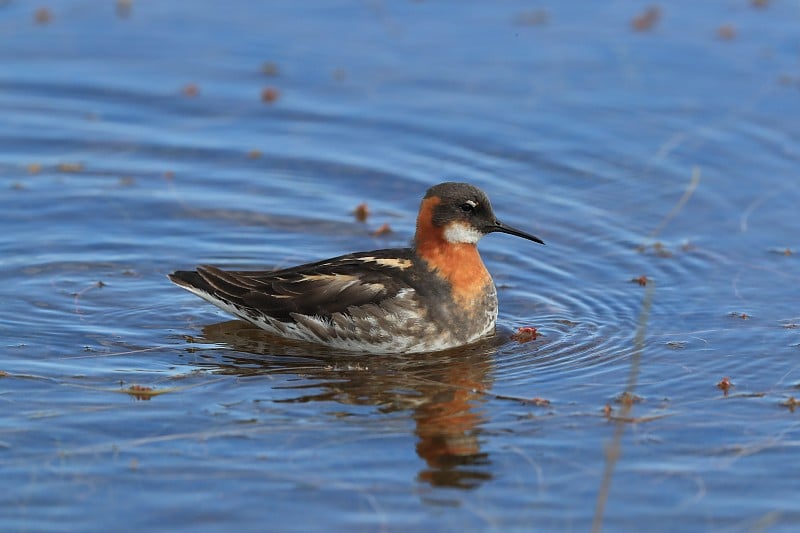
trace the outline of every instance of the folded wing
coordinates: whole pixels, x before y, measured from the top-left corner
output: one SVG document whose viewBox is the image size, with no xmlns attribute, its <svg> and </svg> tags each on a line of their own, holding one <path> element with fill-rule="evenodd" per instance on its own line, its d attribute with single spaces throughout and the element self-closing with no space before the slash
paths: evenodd
<svg viewBox="0 0 800 533">
<path fill-rule="evenodd" d="M 401 290 L 408 289 L 401 274 L 411 266 L 411 251 L 394 249 L 347 255 L 321 262 L 275 271 L 226 271 L 213 266 L 201 266 L 195 271 L 178 271 L 169 276 L 172 281 L 212 301 L 218 300 L 238 308 L 243 308 L 283 321 L 292 321 L 294 313 L 330 319 L 335 313 L 346 313 L 356 308 L 374 305 L 379 306 L 385 301 L 396 297 Z"/>
</svg>

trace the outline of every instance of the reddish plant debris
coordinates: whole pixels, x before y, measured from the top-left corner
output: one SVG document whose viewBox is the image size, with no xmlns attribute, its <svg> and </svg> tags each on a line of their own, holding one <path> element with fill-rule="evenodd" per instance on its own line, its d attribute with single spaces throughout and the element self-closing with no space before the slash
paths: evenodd
<svg viewBox="0 0 800 533">
<path fill-rule="evenodd" d="M 182 94 L 187 97 L 193 98 L 199 95 L 200 90 L 198 85 L 194 83 L 190 83 L 183 86 L 181 90 Z"/>
<path fill-rule="evenodd" d="M 721 379 L 716 385 L 719 389 L 723 391 L 724 395 L 728 396 L 727 395 L 730 389 L 734 386 L 730 380 L 730 378 L 726 376 Z"/>
<path fill-rule="evenodd" d="M 261 100 L 266 103 L 273 103 L 279 99 L 280 95 L 279 90 L 273 87 L 267 87 L 262 90 L 261 95 Z"/>
<path fill-rule="evenodd" d="M 261 67 L 261 73 L 267 76 L 277 76 L 279 73 L 279 69 L 277 65 L 273 62 L 264 62 Z"/>
<path fill-rule="evenodd" d="M 732 312 L 727 315 L 735 318 L 739 318 L 743 320 L 747 320 L 751 318 L 751 316 L 743 312 Z"/>
<path fill-rule="evenodd" d="M 653 249 L 657 256 L 662 257 L 669 258 L 667 257 L 672 257 L 673 253 L 669 250 L 668 250 L 664 244 L 660 242 L 653 243 Z"/>
<path fill-rule="evenodd" d="M 250 159 L 258 159 L 262 157 L 264 153 L 259 150 L 255 149 L 248 151 L 247 156 Z"/>
<path fill-rule="evenodd" d="M 76 173 L 82 171 L 84 167 L 82 163 L 72 162 L 65 162 L 57 164 L 57 171 L 65 173 Z"/>
<path fill-rule="evenodd" d="M 381 236 L 386 235 L 392 233 L 392 230 L 388 223 L 385 223 L 378 228 L 378 229 L 373 232 L 372 233 L 373 236 Z"/>
<path fill-rule="evenodd" d="M 609 417 L 613 414 L 613 407 L 609 404 L 605 404 L 602 411 L 604 416 Z"/>
<path fill-rule="evenodd" d="M 661 9 L 657 6 L 649 6 L 647 9 L 632 19 L 631 25 L 634 30 L 640 32 L 652 30 L 661 18 Z"/>
<path fill-rule="evenodd" d="M 629 281 L 636 283 L 640 286 L 645 286 L 648 284 L 649 280 L 646 275 L 641 275 L 641 276 L 634 278 L 633 278 Z"/>
<path fill-rule="evenodd" d="M 524 401 L 524 403 L 533 405 L 539 407 L 545 407 L 550 405 L 552 403 L 548 400 L 540 397 L 535 397 Z"/>
<path fill-rule="evenodd" d="M 370 213 L 367 203 L 361 203 L 354 209 L 353 213 L 357 221 L 362 222 L 366 221 Z"/>
<path fill-rule="evenodd" d="M 159 393 L 153 389 L 154 388 L 133 384 L 129 388 L 122 390 L 133 397 L 138 400 L 150 400 L 154 396 Z"/>
<path fill-rule="evenodd" d="M 539 334 L 537 328 L 533 327 L 519 327 L 516 333 L 512 334 L 511 338 L 519 343 L 523 343 L 532 341 L 536 339 Z"/>
<path fill-rule="evenodd" d="M 27 172 L 30 174 L 38 174 L 41 170 L 41 165 L 38 163 L 32 163 L 27 165 Z"/>
<path fill-rule="evenodd" d="M 521 12 L 515 16 L 515 24 L 522 26 L 538 26 L 546 24 L 549 22 L 549 14 L 546 10 L 540 9 Z"/>
<path fill-rule="evenodd" d="M 650 245 L 639 245 L 634 249 L 639 253 L 647 253 L 651 249 L 656 256 L 664 258 L 669 258 L 673 256 L 673 252 L 666 247 L 662 242 L 658 241 Z M 694 245 L 689 244 L 682 245 L 682 250 L 686 251 L 694 249 Z"/>
<path fill-rule="evenodd" d="M 733 40 L 736 36 L 737 32 L 734 26 L 730 24 L 724 24 L 717 29 L 717 37 L 721 40 Z"/>
<path fill-rule="evenodd" d="M 51 21 L 53 16 L 51 10 L 45 7 L 40 7 L 35 11 L 34 15 L 34 19 L 35 23 L 40 24 L 46 24 Z"/>
<path fill-rule="evenodd" d="M 174 171 L 165 171 L 163 174 L 164 179 L 169 180 L 173 180 L 175 176 L 175 175 Z"/>
<path fill-rule="evenodd" d="M 795 408 L 799 406 L 800 406 L 800 401 L 799 401 L 793 396 L 788 397 L 785 401 L 781 403 L 781 407 L 782 406 L 789 408 L 791 412 L 794 412 Z"/>
<path fill-rule="evenodd" d="M 625 391 L 619 396 L 614 400 L 618 403 L 629 406 L 643 401 L 643 398 L 635 394 Z"/>
<path fill-rule="evenodd" d="M 117 15 L 121 18 L 126 18 L 131 15 L 132 4 L 132 0 L 117 0 L 116 5 L 116 9 Z"/>
</svg>

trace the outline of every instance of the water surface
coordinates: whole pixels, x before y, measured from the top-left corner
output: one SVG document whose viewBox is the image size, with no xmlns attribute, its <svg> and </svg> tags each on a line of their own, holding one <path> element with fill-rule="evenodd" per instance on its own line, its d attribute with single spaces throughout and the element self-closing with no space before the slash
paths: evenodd
<svg viewBox="0 0 800 533">
<path fill-rule="evenodd" d="M 798 189 L 800 90 L 800 9 L 792 2 L 720 2 L 666 5 L 652 25 L 636 32 L 631 23 L 645 8 L 627 4 L 410 2 L 194 3 L 79 1 L 37 7 L 23 2 L 0 3 L 0 190 L 0 403 L 1 525 L 8 531 L 115 529 L 280 529 L 439 530 L 548 529 L 789 531 L 800 521 L 797 455 L 800 426 L 791 398 L 800 397 Z M 413 234 L 417 205 L 427 187 L 447 178 L 472 182 L 487 191 L 501 220 L 544 238 L 545 247 L 503 235 L 487 236 L 480 248 L 498 287 L 501 311 L 497 336 L 472 346 L 436 354 L 366 357 L 278 342 L 168 283 L 166 273 L 205 262 L 231 268 L 276 268 L 359 250 L 407 245 Z M 523 326 L 538 327 L 539 338 L 516 343 L 510 335 Z M 365 201 L 369 219 L 358 223 L 351 211 Z"/>
</svg>

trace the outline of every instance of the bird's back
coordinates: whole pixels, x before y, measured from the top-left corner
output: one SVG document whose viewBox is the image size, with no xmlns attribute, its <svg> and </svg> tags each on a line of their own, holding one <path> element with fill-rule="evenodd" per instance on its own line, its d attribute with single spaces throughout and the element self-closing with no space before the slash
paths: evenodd
<svg viewBox="0 0 800 533">
<path fill-rule="evenodd" d="M 496 303 L 493 284 L 486 300 L 491 312 L 476 319 L 466 320 L 451 298 L 448 285 L 429 270 L 412 249 L 387 249 L 345 255 L 323 261 L 275 271 L 227 271 L 211 266 L 201 266 L 195 271 L 178 271 L 169 276 L 173 282 L 227 311 L 277 335 L 352 350 L 373 352 L 430 351 L 463 344 L 483 335 L 494 326 Z"/>
</svg>

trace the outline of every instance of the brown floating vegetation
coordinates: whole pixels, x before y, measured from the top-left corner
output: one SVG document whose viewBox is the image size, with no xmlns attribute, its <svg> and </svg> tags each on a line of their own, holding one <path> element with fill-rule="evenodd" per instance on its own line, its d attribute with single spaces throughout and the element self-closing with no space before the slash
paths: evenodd
<svg viewBox="0 0 800 533">
<path fill-rule="evenodd" d="M 668 258 L 673 257 L 673 252 L 666 247 L 662 242 L 657 241 L 650 245 L 640 245 L 635 249 L 639 253 L 647 253 L 650 249 L 657 257 Z M 693 246 L 686 243 L 680 247 L 682 251 L 689 251 L 693 249 Z"/>
<path fill-rule="evenodd" d="M 647 285 L 649 281 L 648 277 L 646 275 L 642 275 L 638 277 L 636 277 L 631 279 L 630 282 L 637 283 L 638 285 L 643 287 Z"/>
<path fill-rule="evenodd" d="M 261 100 L 266 103 L 273 103 L 279 99 L 280 95 L 279 90 L 273 87 L 267 87 L 262 90 L 261 95 Z"/>
<path fill-rule="evenodd" d="M 522 405 L 532 405 L 538 407 L 549 407 L 551 404 L 550 400 L 539 397 L 528 398 L 499 394 L 483 390 L 476 390 L 475 392 L 479 393 L 485 396 L 500 400 L 504 400 L 517 402 Z"/>
<path fill-rule="evenodd" d="M 537 10 L 524 11 L 517 14 L 514 18 L 515 24 L 522 26 L 540 26 L 548 23 L 550 17 L 548 11 L 541 9 L 535 9 Z"/>
<path fill-rule="evenodd" d="M 257 149 L 253 149 L 249 151 L 248 150 L 247 157 L 250 159 L 258 159 L 262 157 L 264 153 Z"/>
<path fill-rule="evenodd" d="M 635 404 L 639 403 L 643 401 L 642 397 L 627 391 L 625 391 L 616 398 L 615 397 L 615 402 L 616 402 L 629 407 Z"/>
<path fill-rule="evenodd" d="M 532 341 L 536 339 L 539 334 L 537 328 L 533 327 L 519 327 L 517 331 L 511 335 L 511 338 L 519 343 L 524 343 Z"/>
<path fill-rule="evenodd" d="M 38 174 L 41 170 L 41 164 L 37 163 L 31 163 L 27 165 L 27 172 L 30 174 Z"/>
<path fill-rule="evenodd" d="M 65 173 L 76 173 L 82 171 L 84 167 L 82 163 L 74 162 L 62 162 L 57 165 L 57 171 Z"/>
<path fill-rule="evenodd" d="M 388 223 L 385 223 L 382 225 L 376 230 L 372 232 L 372 235 L 376 237 L 379 236 L 383 236 L 392 233 L 393 230 L 391 228 Z"/>
<path fill-rule="evenodd" d="M 723 391 L 724 395 L 727 396 L 730 389 L 734 386 L 729 377 L 725 376 L 716 385 L 716 387 Z"/>
<path fill-rule="evenodd" d="M 53 16 L 51 10 L 46 7 L 40 7 L 35 11 L 34 16 L 34 22 L 42 25 L 47 24 L 51 21 Z"/>
<path fill-rule="evenodd" d="M 528 400 L 525 400 L 524 403 L 532 405 L 539 407 L 546 407 L 551 405 L 551 401 L 544 398 L 539 397 L 535 397 Z"/>
<path fill-rule="evenodd" d="M 717 29 L 717 37 L 721 40 L 734 40 L 737 34 L 736 30 L 734 26 L 730 24 L 724 24 Z"/>
<path fill-rule="evenodd" d="M 116 9 L 117 15 L 121 18 L 126 18 L 131 15 L 132 4 L 132 0 L 116 0 Z"/>
<path fill-rule="evenodd" d="M 158 391 L 150 387 L 143 386 L 135 384 L 121 391 L 130 395 L 138 400 L 142 400 L 146 401 L 150 400 L 154 396 L 163 393 L 163 391 Z"/>
<path fill-rule="evenodd" d="M 261 73 L 267 76 L 277 76 L 279 73 L 279 69 L 276 63 L 272 62 L 264 62 L 261 66 Z"/>
<path fill-rule="evenodd" d="M 659 242 L 654 243 L 652 247 L 656 254 L 660 257 L 672 257 L 673 254 L 664 246 L 664 244 L 659 241 Z"/>
<path fill-rule="evenodd" d="M 192 98 L 198 96 L 200 91 L 199 86 L 195 83 L 189 83 L 182 87 L 181 91 L 184 96 Z"/>
<path fill-rule="evenodd" d="M 352 213 L 355 217 L 357 221 L 362 222 L 366 221 L 370 213 L 370 211 L 367 203 L 363 202 L 357 206 Z"/>
<path fill-rule="evenodd" d="M 661 18 L 661 9 L 657 6 L 650 6 L 641 13 L 633 18 L 631 22 L 631 26 L 633 30 L 641 32 L 648 31 L 654 28 Z"/>
<path fill-rule="evenodd" d="M 746 313 L 742 312 L 731 312 L 727 314 L 729 315 L 728 316 L 736 318 L 739 318 L 743 320 L 747 320 L 751 318 L 751 316 Z"/>
<path fill-rule="evenodd" d="M 800 401 L 799 401 L 793 396 L 791 396 L 784 401 L 779 405 L 789 408 L 790 412 L 794 412 L 795 408 L 799 406 L 800 406 Z"/>
</svg>

